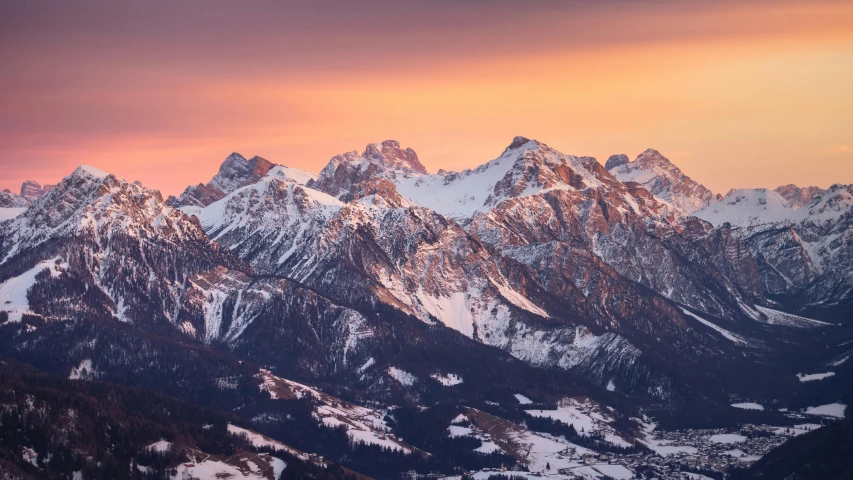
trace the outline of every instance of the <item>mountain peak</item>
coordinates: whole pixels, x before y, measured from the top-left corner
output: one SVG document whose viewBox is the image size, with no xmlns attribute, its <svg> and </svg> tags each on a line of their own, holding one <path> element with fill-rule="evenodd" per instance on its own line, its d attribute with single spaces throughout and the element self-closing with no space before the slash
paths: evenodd
<svg viewBox="0 0 853 480">
<path fill-rule="evenodd" d="M 380 162 L 395 167 L 407 169 L 420 173 L 427 173 L 425 167 L 421 164 L 415 151 L 410 148 L 402 149 L 398 141 L 392 140 L 386 140 L 378 144 L 374 143 L 367 145 L 362 156 L 365 159 Z"/>
<path fill-rule="evenodd" d="M 610 156 L 607 161 L 605 165 L 605 170 L 609 170 L 631 162 L 626 154 L 616 154 Z"/>
<path fill-rule="evenodd" d="M 101 170 L 86 164 L 84 164 L 76 168 L 73 173 L 72 171 L 72 176 L 85 176 L 97 179 L 103 179 L 110 175 L 110 174 Z"/>
<path fill-rule="evenodd" d="M 626 157 L 614 156 L 609 159 L 606 167 L 609 172 L 621 182 L 635 182 L 641 185 L 658 198 L 673 205 L 685 213 L 691 213 L 704 208 L 720 199 L 703 185 L 696 182 L 682 172 L 677 166 L 655 149 L 649 148 L 644 151 L 632 162 L 628 162 Z"/>
<path fill-rule="evenodd" d="M 531 141 L 527 138 L 523 136 L 515 136 L 512 141 L 511 144 L 506 148 L 509 149 L 517 149 Z"/>
<path fill-rule="evenodd" d="M 668 165 L 672 165 L 672 162 L 658 151 L 652 148 L 648 148 L 640 154 L 635 160 L 636 163 L 651 165 L 653 164 Z"/>
<path fill-rule="evenodd" d="M 237 189 L 258 181 L 277 165 L 262 157 L 256 155 L 247 160 L 241 153 L 233 152 L 223 161 L 216 175 L 206 184 L 201 183 L 195 186 L 187 187 L 178 198 L 170 197 L 166 204 L 174 207 L 193 206 L 206 206 L 224 197 L 229 193 Z"/>
</svg>

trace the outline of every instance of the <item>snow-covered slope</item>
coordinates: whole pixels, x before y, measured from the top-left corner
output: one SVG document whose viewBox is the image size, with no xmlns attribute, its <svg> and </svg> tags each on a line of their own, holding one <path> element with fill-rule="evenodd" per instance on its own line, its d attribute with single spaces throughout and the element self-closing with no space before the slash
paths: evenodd
<svg viewBox="0 0 853 480">
<path fill-rule="evenodd" d="M 694 212 L 693 215 L 717 226 L 728 223 L 735 227 L 742 228 L 754 227 L 760 225 L 773 225 L 795 221 L 801 216 L 781 195 L 772 190 L 759 188 L 760 189 L 742 189 L 731 192 L 721 201 Z"/>
</svg>

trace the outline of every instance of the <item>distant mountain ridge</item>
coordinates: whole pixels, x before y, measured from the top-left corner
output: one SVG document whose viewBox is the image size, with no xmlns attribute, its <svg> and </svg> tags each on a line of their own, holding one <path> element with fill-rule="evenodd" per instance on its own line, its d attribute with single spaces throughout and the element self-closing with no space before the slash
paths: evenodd
<svg viewBox="0 0 853 480">
<path fill-rule="evenodd" d="M 412 150 L 391 139 L 333 157 L 317 176 L 255 157 L 228 155 L 213 178 L 164 201 L 160 193 L 84 164 L 44 194 L 0 218 L 0 353 L 62 376 L 135 386 L 233 412 L 260 430 L 293 440 L 311 431 L 311 448 L 353 463 L 353 452 L 379 446 L 408 452 L 375 451 L 377 462 L 349 464 L 388 474 L 390 461 L 453 474 L 463 465 L 492 468 L 511 460 L 541 473 L 546 462 L 571 461 L 588 447 L 625 453 L 646 450 L 651 433 L 645 415 L 674 419 L 692 413 L 696 423 L 748 418 L 771 422 L 789 421 L 782 411 L 852 401 L 849 310 L 853 302 L 853 185 L 835 185 L 827 189 L 742 189 L 721 198 L 691 179 L 657 151 L 646 150 L 634 161 L 614 155 L 603 166 L 592 157 L 567 155 L 539 141 L 518 136 L 492 160 L 461 172 L 429 173 Z M 547 421 L 538 426 L 565 433 L 584 446 L 549 438 L 554 453 L 501 451 L 547 437 L 527 430 L 523 405 L 581 405 L 585 396 L 605 412 L 612 443 Z M 514 441 L 490 446 L 487 437 L 444 440 L 451 419 L 472 433 L 483 427 L 478 421 L 503 421 Z M 801 372 L 826 372 L 819 382 L 802 381 Z M 762 410 L 741 412 L 731 404 L 761 404 Z M 296 402 L 308 390 L 324 402 Z M 465 453 L 482 447 L 491 457 Z M 348 417 L 341 408 L 367 416 Z M 391 437 L 402 431 L 414 439 Z"/>
</svg>

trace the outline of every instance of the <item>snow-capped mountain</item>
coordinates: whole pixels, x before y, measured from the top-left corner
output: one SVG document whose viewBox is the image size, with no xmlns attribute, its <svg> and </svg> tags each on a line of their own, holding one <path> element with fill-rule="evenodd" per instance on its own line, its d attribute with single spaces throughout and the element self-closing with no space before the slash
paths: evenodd
<svg viewBox="0 0 853 480">
<path fill-rule="evenodd" d="M 696 182 L 686 175 L 675 165 L 653 148 L 643 152 L 632 162 L 628 162 L 628 157 L 624 155 L 615 155 L 610 157 L 606 164 L 606 169 L 615 177 L 623 182 L 637 182 L 655 196 L 676 207 L 681 212 L 689 214 L 716 202 L 721 198 L 702 185 Z"/>
<path fill-rule="evenodd" d="M 169 197 L 165 203 L 174 207 L 195 206 L 202 207 L 210 204 L 239 188 L 256 182 L 272 170 L 277 169 L 279 176 L 292 178 L 301 183 L 306 182 L 313 177 L 306 172 L 296 169 L 276 165 L 261 157 L 257 156 L 248 159 L 235 152 L 228 156 L 221 165 L 217 174 L 206 184 L 200 184 L 187 187 L 179 197 Z"/>
<path fill-rule="evenodd" d="M 665 390 L 642 358 L 643 351 L 666 348 L 699 362 L 706 353 L 691 347 L 689 337 L 704 334 L 691 326 L 692 319 L 659 295 L 734 322 L 740 315 L 748 295 L 727 274 L 733 272 L 743 284 L 756 277 L 738 254 L 711 254 L 703 248 L 719 248 L 722 236 L 700 240 L 684 236 L 665 205 L 643 189 L 614 180 L 593 158 L 566 156 L 541 143 L 518 137 L 498 158 L 469 171 L 439 175 L 426 174 L 415 153 L 393 141 L 369 145 L 361 155 L 353 152 L 334 157 L 317 178 L 305 184 L 274 172 L 204 208 L 184 207 L 183 211 L 196 214 L 208 235 L 251 264 L 256 273 L 291 278 L 342 304 L 371 309 L 379 302 L 429 323 L 435 321 L 479 341 L 503 349 L 533 365 L 554 365 L 584 371 L 603 386 L 618 375 L 624 388 Z M 702 251 L 696 259 L 685 258 L 684 249 Z M 623 243 L 637 250 L 625 255 Z M 635 254 L 646 248 L 648 255 Z"/>
<path fill-rule="evenodd" d="M 776 225 L 795 221 L 795 217 L 800 216 L 782 195 L 773 190 L 758 188 L 760 189 L 741 189 L 730 192 L 721 201 L 694 212 L 693 215 L 717 226 L 728 223 L 737 228 L 748 228 L 763 225 Z"/>
<path fill-rule="evenodd" d="M 505 349 L 517 357 L 535 364 L 558 364 L 567 368 L 584 362 L 574 343 L 579 336 L 587 338 L 583 352 L 587 355 L 599 347 L 629 351 L 630 363 L 639 352 L 624 339 L 616 336 L 600 339 L 588 332 L 580 334 L 573 324 L 544 330 L 529 323 L 532 318 L 547 319 L 551 316 L 540 304 L 547 299 L 530 300 L 531 294 L 512 286 L 514 280 L 505 276 L 506 266 L 476 239 L 455 223 L 430 210 L 410 203 L 399 195 L 390 181 L 376 177 L 353 183 L 347 181 L 346 203 L 314 189 L 271 175 L 257 183 L 238 190 L 198 212 L 200 221 L 210 235 L 250 262 L 257 272 L 269 275 L 283 275 L 307 285 L 340 302 L 369 308 L 378 301 L 429 323 L 438 322 L 466 336 Z M 386 175 L 395 164 L 378 163 L 381 159 L 373 158 Z M 617 364 L 622 361 L 614 356 L 611 360 Z"/>
<path fill-rule="evenodd" d="M 598 180 L 587 170 L 595 160 L 564 155 L 552 149 L 535 152 L 540 143 L 517 136 L 501 156 L 472 170 L 429 175 L 412 149 L 402 150 L 396 140 L 369 145 L 361 155 L 351 152 L 332 158 L 315 181 L 308 185 L 338 197 L 344 197 L 354 185 L 369 179 L 382 178 L 392 183 L 400 196 L 413 204 L 428 208 L 446 217 L 464 221 L 471 218 L 475 212 L 488 211 L 504 199 L 528 195 L 554 188 L 583 189 L 589 184 L 598 185 Z"/>
<path fill-rule="evenodd" d="M 217 245 L 210 242 L 196 221 L 164 204 L 160 194 L 88 166 L 81 166 L 45 195 L 37 199 L 20 215 L 6 222 L 0 238 L 0 269 L 4 277 L 16 277 L 31 270 L 33 261 L 53 259 L 62 266 L 55 282 L 48 282 L 40 287 L 48 297 L 38 308 L 30 306 L 30 311 L 47 318 L 67 318 L 81 311 L 110 315 L 124 321 L 157 322 L 171 317 L 186 277 L 228 261 Z M 79 294 L 79 287 L 88 291 L 82 300 L 69 301 Z M 158 305 L 159 309 L 151 310 L 151 301 Z"/>
<path fill-rule="evenodd" d="M 785 195 L 811 199 L 799 208 L 775 190 L 738 190 L 719 202 L 655 151 L 644 152 L 634 163 L 615 155 L 603 166 L 592 158 L 564 154 L 539 141 L 517 137 L 495 158 L 466 171 L 429 174 L 414 151 L 391 140 L 333 157 L 317 177 L 255 157 L 228 156 L 213 179 L 164 202 L 159 192 L 83 165 L 51 190 L 0 219 L 0 353 L 76 380 L 96 379 L 168 394 L 202 406 L 228 410 L 262 433 L 298 441 L 306 431 L 320 440 L 302 449 L 325 452 L 337 460 L 405 457 L 407 462 L 433 462 L 422 471 L 456 472 L 455 460 L 493 466 L 512 461 L 541 473 L 553 467 L 584 473 L 579 456 L 657 446 L 639 412 L 676 418 L 699 408 L 709 420 L 731 416 L 732 403 L 797 408 L 804 397 L 826 405 L 846 397 L 849 326 L 842 321 L 853 287 L 853 185 L 837 185 L 820 192 L 785 187 Z M 436 427 L 459 435 L 452 448 L 420 434 Z M 820 372 L 832 367 L 819 389 L 801 381 L 800 372 Z M 570 430 L 551 418 L 584 425 L 595 432 Z M 360 441 L 394 450 L 365 453 Z M 783 413 L 767 410 L 767 422 L 785 421 Z M 452 410 L 425 413 L 433 403 Z M 839 342 L 826 343 L 830 330 Z"/>
<path fill-rule="evenodd" d="M 853 185 L 837 184 L 814 196 L 810 202 L 797 208 L 776 191 L 764 189 L 743 189 L 732 192 L 721 202 L 698 211 L 695 215 L 717 226 L 727 223 L 733 226 L 735 234 L 746 242 L 755 258 L 759 259 L 763 285 L 768 295 L 785 295 L 800 305 L 833 305 L 848 302 L 853 291 L 853 282 L 847 272 L 851 271 L 851 239 L 853 231 Z"/>
</svg>

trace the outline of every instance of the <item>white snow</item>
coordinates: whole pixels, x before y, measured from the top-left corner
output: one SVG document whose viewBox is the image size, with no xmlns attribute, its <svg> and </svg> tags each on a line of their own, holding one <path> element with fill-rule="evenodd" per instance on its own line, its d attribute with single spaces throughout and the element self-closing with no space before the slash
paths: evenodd
<svg viewBox="0 0 853 480">
<path fill-rule="evenodd" d="M 764 224 L 775 224 L 791 222 L 799 217 L 798 210 L 793 209 L 783 197 L 773 190 L 759 188 L 757 189 L 743 189 L 732 192 L 721 201 L 693 213 L 693 215 L 707 221 L 715 226 L 720 226 L 725 223 L 729 223 L 734 227 L 752 227 Z"/>
<path fill-rule="evenodd" d="M 375 364 L 375 359 L 371 357 L 360 367 L 356 370 L 359 374 L 362 374 L 368 369 Z"/>
<path fill-rule="evenodd" d="M 472 434 L 473 430 L 468 427 L 464 427 L 456 425 L 450 425 L 448 428 L 448 436 L 453 437 L 467 436 Z"/>
<path fill-rule="evenodd" d="M 268 177 L 272 177 L 291 180 L 299 184 L 305 185 L 309 180 L 317 178 L 316 176 L 306 171 L 281 165 L 279 165 L 270 169 L 266 175 Z"/>
<path fill-rule="evenodd" d="M 475 451 L 486 454 L 490 454 L 501 450 L 498 445 L 490 441 L 482 441 L 482 445 L 474 450 Z"/>
<path fill-rule="evenodd" d="M 601 463 L 574 468 L 571 472 L 586 478 L 600 478 L 605 476 L 619 480 L 628 480 L 635 477 L 633 472 L 623 465 L 613 464 L 606 464 Z"/>
<path fill-rule="evenodd" d="M 266 477 L 258 473 L 252 472 L 245 472 L 235 466 L 219 461 L 207 459 L 200 462 L 194 463 L 192 467 L 188 467 L 189 463 L 182 463 L 175 468 L 176 472 L 171 478 L 175 480 L 191 477 L 201 480 L 234 479 L 257 480 L 266 480 Z"/>
<path fill-rule="evenodd" d="M 399 383 L 405 386 L 412 386 L 417 379 L 414 375 L 393 366 L 388 368 L 387 373 Z"/>
<path fill-rule="evenodd" d="M 469 337 L 473 337 L 474 325 L 474 320 L 466 293 L 463 291 L 454 292 L 447 296 L 433 296 L 425 292 L 423 288 L 419 288 L 416 294 L 416 298 L 420 303 L 424 310 L 450 328 L 456 330 Z"/>
<path fill-rule="evenodd" d="M 758 410 L 763 411 L 764 407 L 757 403 L 746 402 L 742 403 L 736 403 L 731 405 L 732 407 L 741 409 L 752 410 Z"/>
<path fill-rule="evenodd" d="M 171 443 L 162 439 L 144 448 L 148 450 L 160 453 L 166 452 L 171 447 Z"/>
<path fill-rule="evenodd" d="M 794 436 L 798 436 L 821 427 L 821 424 L 816 424 L 810 423 L 808 424 L 801 424 L 790 426 L 778 427 L 774 430 L 774 434 L 783 435 L 789 434 Z"/>
<path fill-rule="evenodd" d="M 486 211 L 503 198 L 494 198 L 496 184 L 506 177 L 517 177 L 535 157 L 552 168 L 565 165 L 582 177 L 585 185 L 596 186 L 602 185 L 597 179 L 581 162 L 577 157 L 562 154 L 543 144 L 531 140 L 516 148 L 506 150 L 499 157 L 471 170 L 446 175 L 426 174 L 410 171 L 396 170 L 384 174 L 384 177 L 394 183 L 399 194 L 408 201 L 430 209 L 450 218 L 469 218 L 479 211 Z M 534 184 L 529 185 L 515 197 L 534 195 L 545 190 L 545 186 Z M 360 156 L 345 160 L 362 168 L 371 160 Z M 564 184 L 554 188 L 572 189 L 569 185 Z"/>
<path fill-rule="evenodd" d="M 37 459 L 38 455 L 36 451 L 29 447 L 22 447 L 22 456 L 23 460 L 28 462 L 32 464 L 33 466 L 38 467 Z"/>
<path fill-rule="evenodd" d="M 98 376 L 98 372 L 93 369 L 93 364 L 91 359 L 83 359 L 77 367 L 74 367 L 73 366 L 68 378 L 72 380 L 89 379 L 94 378 Z"/>
<path fill-rule="evenodd" d="M 228 432 L 234 435 L 245 435 L 253 446 L 257 448 L 262 447 L 268 447 L 293 453 L 295 450 L 288 446 L 259 433 L 230 424 L 227 427 Z"/>
<path fill-rule="evenodd" d="M 521 394 L 514 394 L 515 398 L 517 399 L 519 403 L 523 405 L 531 404 L 534 402 L 527 397 Z"/>
<path fill-rule="evenodd" d="M 845 415 L 846 405 L 839 403 L 833 403 L 814 407 L 808 408 L 805 413 L 808 414 L 820 416 L 824 416 L 840 418 L 844 418 Z"/>
<path fill-rule="evenodd" d="M 614 382 L 612 378 L 608 383 L 606 387 L 607 390 L 612 392 L 615 391 L 616 387 Z"/>
<path fill-rule="evenodd" d="M 0 311 L 6 311 L 10 322 L 20 322 L 24 313 L 30 313 L 27 295 L 28 290 L 35 284 L 36 276 L 44 270 L 49 268 L 51 276 L 58 277 L 61 271 L 60 269 L 61 265 L 56 265 L 60 258 L 56 258 L 40 262 L 34 267 L 16 277 L 9 278 L 0 285 Z"/>
<path fill-rule="evenodd" d="M 739 443 L 745 441 L 747 437 L 737 434 L 717 434 L 709 437 L 709 441 L 716 443 L 728 444 Z"/>
<path fill-rule="evenodd" d="M 836 375 L 834 372 L 824 372 L 826 373 L 806 374 L 808 375 L 800 374 L 796 374 L 800 382 L 806 382 L 822 380 L 829 377 Z"/>
<path fill-rule="evenodd" d="M 833 324 L 825 322 L 804 317 L 787 313 L 756 305 L 755 307 L 767 316 L 766 324 L 781 325 L 794 327 L 805 328 L 820 326 L 828 326 Z"/>
<path fill-rule="evenodd" d="M 843 364 L 848 360 L 850 355 L 845 355 L 839 359 L 834 361 L 830 363 L 830 365 L 835 367 L 839 366 Z"/>
<path fill-rule="evenodd" d="M 685 314 L 690 316 L 721 334 L 725 338 L 739 345 L 749 345 L 744 339 L 737 335 L 716 325 L 709 321 L 704 319 L 693 313 L 687 310 L 682 308 L 682 310 Z"/>
<path fill-rule="evenodd" d="M 279 479 L 284 469 L 286 468 L 287 464 L 284 460 L 276 457 L 270 457 L 271 463 L 273 470 L 273 479 Z"/>
<path fill-rule="evenodd" d="M 6 208 L 0 208 L 0 222 L 11 219 L 16 217 L 25 211 L 26 211 L 26 208 L 4 207 Z"/>
<path fill-rule="evenodd" d="M 560 401 L 556 410 L 524 410 L 528 414 L 535 417 L 547 417 L 572 425 L 579 434 L 587 436 L 595 432 L 603 433 L 604 440 L 617 446 L 628 447 L 630 443 L 621 438 L 611 426 L 607 425 L 614 420 L 607 415 L 593 402 L 589 401 L 583 402 L 572 398 L 568 398 Z"/>
<path fill-rule="evenodd" d="M 457 385 L 463 383 L 462 377 L 452 373 L 444 375 L 438 374 L 432 374 L 431 377 L 438 381 L 445 386 L 452 386 Z"/>
<path fill-rule="evenodd" d="M 458 414 L 451 422 L 452 425 L 457 424 L 464 423 L 468 421 L 468 418 L 463 414 Z"/>
<path fill-rule="evenodd" d="M 81 173 L 98 179 L 102 179 L 107 177 L 110 174 L 89 165 L 84 164 L 75 169 L 72 175 L 82 174 Z"/>
</svg>

